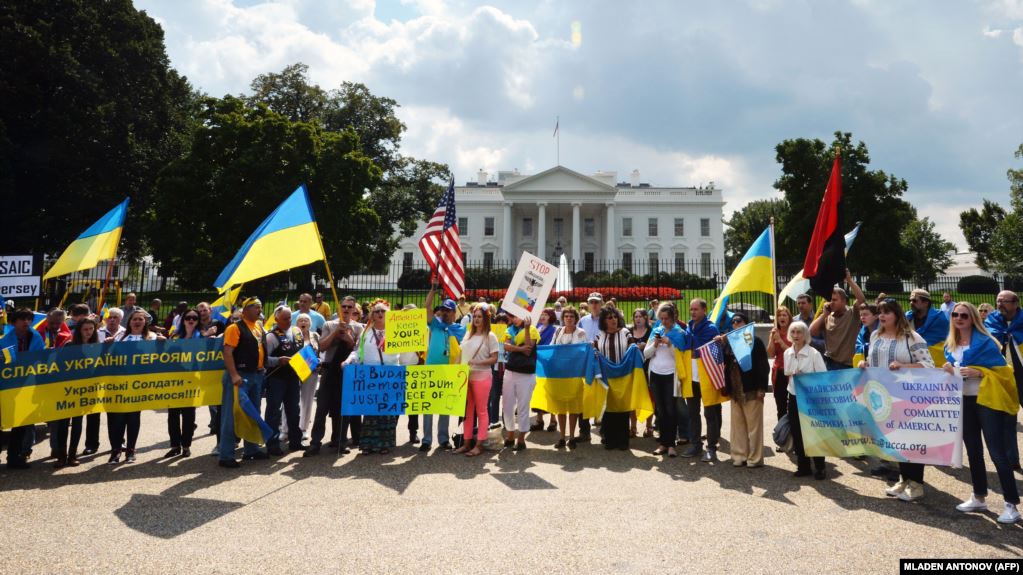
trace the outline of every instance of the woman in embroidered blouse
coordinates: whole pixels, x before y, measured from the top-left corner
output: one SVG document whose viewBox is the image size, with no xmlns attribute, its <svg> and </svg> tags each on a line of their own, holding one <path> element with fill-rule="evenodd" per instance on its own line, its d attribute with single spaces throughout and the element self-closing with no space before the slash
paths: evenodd
<svg viewBox="0 0 1023 575">
<path fill-rule="evenodd" d="M 606 306 L 601 310 L 598 321 L 599 332 L 594 343 L 598 353 L 604 356 L 609 362 L 616 363 L 621 362 L 628 348 L 634 341 L 631 332 L 625 325 L 624 318 L 620 310 L 615 307 Z M 616 449 L 627 450 L 629 446 L 629 419 L 631 412 L 604 412 L 601 428 L 602 442 L 607 450 Z"/>
<path fill-rule="evenodd" d="M 556 412 L 556 417 L 560 431 L 560 438 L 555 447 L 559 449 L 567 447 L 574 450 L 577 446 L 577 440 L 575 436 L 576 427 L 582 411 L 584 388 L 581 382 L 578 388 L 578 396 L 567 403 L 563 413 L 561 409 Z M 569 306 L 562 309 L 561 321 L 563 325 L 557 328 L 551 339 L 551 345 L 568 345 L 588 342 L 587 334 L 582 329 L 578 327 L 579 313 L 575 308 Z M 568 427 L 566 437 L 566 422 Z M 548 404 L 552 403 L 549 398 Z"/>
<path fill-rule="evenodd" d="M 877 367 L 895 370 L 906 368 L 934 368 L 933 361 L 925 341 L 910 325 L 897 301 L 890 298 L 878 304 L 878 328 L 871 333 L 865 360 L 861 361 L 857 367 Z M 905 501 L 913 501 L 924 496 L 923 482 L 924 464 L 898 462 L 900 481 L 886 491 L 886 495 Z"/>
<path fill-rule="evenodd" d="M 141 424 L 140 411 L 123 413 L 108 413 L 108 436 L 111 446 L 111 453 L 108 463 L 113 464 L 119 463 L 123 447 L 125 456 L 125 462 L 132 463 L 136 461 L 136 446 Z M 128 316 L 126 330 L 115 336 L 107 339 L 107 341 L 123 342 L 165 340 L 166 338 L 149 330 L 151 316 L 145 311 L 140 308 L 136 308 Z"/>
</svg>

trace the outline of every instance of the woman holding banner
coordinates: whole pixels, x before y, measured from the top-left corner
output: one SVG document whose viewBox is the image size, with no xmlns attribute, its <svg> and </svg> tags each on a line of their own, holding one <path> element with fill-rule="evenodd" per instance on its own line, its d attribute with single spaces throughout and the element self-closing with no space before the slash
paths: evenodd
<svg viewBox="0 0 1023 575">
<path fill-rule="evenodd" d="M 642 352 L 651 336 L 651 327 L 650 314 L 646 308 L 636 308 L 633 313 L 633 323 L 627 326 L 634 342 Z M 650 415 L 644 422 L 645 426 L 643 437 L 653 437 L 653 421 L 654 415 Z M 638 436 L 636 413 L 630 414 L 630 439 Z M 647 359 L 644 363 L 644 371 L 648 372 L 650 363 Z M 654 403 L 652 391 L 651 393 L 651 403 Z"/>
<path fill-rule="evenodd" d="M 83 416 L 77 416 L 71 418 L 55 422 L 56 448 L 54 468 L 71 467 L 78 466 L 77 451 L 83 428 Z M 72 339 L 69 345 L 79 345 L 99 343 L 97 323 L 93 320 L 86 318 L 77 323 L 73 332 Z M 70 437 L 68 434 L 70 428 Z"/>
<path fill-rule="evenodd" d="M 171 448 L 163 457 L 168 458 L 180 456 L 189 458 L 191 444 L 194 432 L 196 408 L 192 407 L 168 408 L 168 430 Z M 187 309 L 181 316 L 179 327 L 174 332 L 172 339 L 196 339 L 205 337 L 200 325 L 200 313 L 195 309 Z"/>
<path fill-rule="evenodd" d="M 598 323 L 599 330 L 594 344 L 598 353 L 606 358 L 608 362 L 616 364 L 622 361 L 628 349 L 634 342 L 631 332 L 625 325 L 623 314 L 616 307 L 606 306 L 600 312 Z M 605 412 L 602 418 L 601 430 L 602 442 L 607 450 L 616 449 L 627 450 L 629 446 L 629 422 L 630 416 L 633 412 Z"/>
<path fill-rule="evenodd" d="M 119 464 L 123 449 L 126 463 L 134 463 L 136 459 L 136 445 L 140 430 L 141 420 L 141 412 L 136 411 L 124 413 L 108 413 L 108 436 L 111 446 L 111 454 L 107 464 Z M 136 307 L 128 316 L 126 330 L 107 340 L 117 342 L 163 341 L 165 337 L 150 330 L 151 317 L 146 311 Z"/>
<path fill-rule="evenodd" d="M 505 430 L 506 434 L 505 447 L 512 447 L 516 451 L 526 450 L 525 435 L 529 429 L 530 405 L 533 391 L 536 384 L 536 343 L 539 339 L 539 333 L 531 324 L 531 317 L 521 318 L 511 315 L 509 326 L 506 333 L 504 347 L 508 353 L 506 363 L 502 394 Z"/>
<path fill-rule="evenodd" d="M 870 335 L 866 358 L 858 363 L 857 367 L 887 368 L 893 370 L 905 368 L 933 368 L 934 364 L 925 341 L 910 325 L 897 301 L 890 299 L 885 299 L 877 307 L 878 328 Z M 924 464 L 904 462 L 898 462 L 900 481 L 885 491 L 886 495 L 908 501 L 920 499 L 924 494 L 923 482 Z"/>
<path fill-rule="evenodd" d="M 997 342 L 984 327 L 977 310 L 971 303 L 956 303 L 951 314 L 950 333 L 946 342 L 944 371 L 958 373 L 963 379 L 963 439 L 967 452 L 973 489 L 971 497 L 955 508 L 962 512 L 978 512 L 987 510 L 986 498 L 988 489 L 983 450 L 984 443 L 996 469 L 1003 493 L 1006 508 L 998 518 L 998 523 L 1013 524 L 1020 520 L 1018 489 L 1009 458 L 1009 442 L 1015 433 L 1016 415 L 1019 404 L 1012 368 L 1008 366 Z"/>
<path fill-rule="evenodd" d="M 557 329 L 558 319 L 554 308 L 545 308 L 540 315 L 536 326 L 539 336 L 538 345 L 550 345 L 552 339 L 554 334 Z M 544 430 L 544 415 L 549 412 L 538 409 L 533 409 L 537 414 L 537 423 L 530 427 L 530 431 L 540 431 Z M 557 431 L 556 417 L 552 414 L 547 431 Z"/>
<path fill-rule="evenodd" d="M 463 432 L 464 441 L 453 453 L 464 453 L 468 458 L 482 454 L 489 427 L 488 403 L 492 382 L 492 366 L 498 361 L 499 345 L 496 335 L 491 331 L 489 309 L 486 304 L 476 304 L 471 311 L 471 325 L 461 343 L 461 362 L 470 367 Z M 469 446 L 475 428 L 476 434 L 474 445 Z"/>
<path fill-rule="evenodd" d="M 386 314 L 390 309 L 390 304 L 386 300 L 378 299 L 367 306 L 370 310 L 366 327 L 362 332 L 354 349 L 342 365 L 358 364 L 363 365 L 414 365 L 418 363 L 418 358 L 415 352 L 408 352 L 400 354 L 385 353 Z M 396 445 L 396 431 L 398 416 L 366 416 L 362 418 L 362 425 L 359 440 L 359 449 L 363 455 L 379 454 L 388 455 Z"/>
<path fill-rule="evenodd" d="M 568 400 L 553 398 L 549 393 L 547 401 L 548 405 L 556 416 L 561 436 L 555 447 L 561 449 L 567 447 L 574 450 L 577 446 L 577 441 L 575 437 L 576 426 L 583 410 L 583 403 L 584 385 L 580 378 L 577 390 L 577 394 Z M 569 306 L 563 308 L 561 317 L 562 325 L 555 332 L 551 341 L 551 345 L 567 345 L 588 343 L 587 334 L 578 326 L 579 320 L 579 312 L 574 308 Z M 568 426 L 567 443 L 566 440 L 566 422 Z"/>
<path fill-rule="evenodd" d="M 809 345 L 810 333 L 806 324 L 800 321 L 789 324 L 788 337 L 793 345 L 784 352 L 784 372 L 789 378 L 787 391 L 789 395 L 788 416 L 794 447 L 797 457 L 797 469 L 794 474 L 795 477 L 809 476 L 811 472 L 818 481 L 826 478 L 824 457 L 812 457 L 815 471 L 811 471 L 811 459 L 806 456 L 799 422 L 798 401 L 794 381 L 795 375 L 827 371 L 823 356 L 816 349 Z"/>
</svg>

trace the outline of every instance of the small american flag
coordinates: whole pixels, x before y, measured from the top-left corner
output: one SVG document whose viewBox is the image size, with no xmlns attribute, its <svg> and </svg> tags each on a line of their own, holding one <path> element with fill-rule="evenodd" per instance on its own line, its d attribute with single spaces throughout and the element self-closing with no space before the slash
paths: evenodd
<svg viewBox="0 0 1023 575">
<path fill-rule="evenodd" d="M 428 223 L 425 233 L 419 244 L 420 250 L 438 279 L 448 298 L 455 299 L 464 294 L 464 273 L 455 206 L 454 178 L 452 177 L 437 209 Z"/>
<path fill-rule="evenodd" d="M 724 389 L 726 384 L 724 370 L 724 355 L 718 343 L 712 340 L 699 348 L 700 358 L 706 372 L 709 377 L 714 388 L 718 390 Z"/>
</svg>

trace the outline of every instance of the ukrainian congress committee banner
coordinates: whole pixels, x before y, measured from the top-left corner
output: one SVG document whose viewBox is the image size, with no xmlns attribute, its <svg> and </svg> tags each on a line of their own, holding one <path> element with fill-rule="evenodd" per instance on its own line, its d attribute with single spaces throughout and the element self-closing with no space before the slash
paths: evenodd
<svg viewBox="0 0 1023 575">
<path fill-rule="evenodd" d="M 57 349 L 18 353 L 14 361 L 0 366 L 0 428 L 8 428 L 101 412 L 126 412 L 220 404 L 223 368 L 223 344 L 221 339 L 192 339 L 160 342 L 123 342 L 70 346 Z"/>
<path fill-rule="evenodd" d="M 895 371 L 879 368 L 832 371 L 796 376 L 794 382 L 805 451 L 808 456 L 852 457 L 865 455 L 893 461 L 952 466 L 962 466 L 962 381 L 940 369 L 903 369 Z"/>
</svg>

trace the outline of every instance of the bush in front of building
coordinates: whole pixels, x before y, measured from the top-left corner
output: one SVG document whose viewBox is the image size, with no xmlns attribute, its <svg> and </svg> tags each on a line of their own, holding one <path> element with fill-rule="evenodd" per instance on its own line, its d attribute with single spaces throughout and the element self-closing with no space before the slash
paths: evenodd
<svg viewBox="0 0 1023 575">
<path fill-rule="evenodd" d="M 976 275 L 972 275 L 961 278 L 957 285 L 957 292 L 967 294 L 990 294 L 999 292 L 999 284 L 995 279 L 987 276 Z"/>
</svg>

